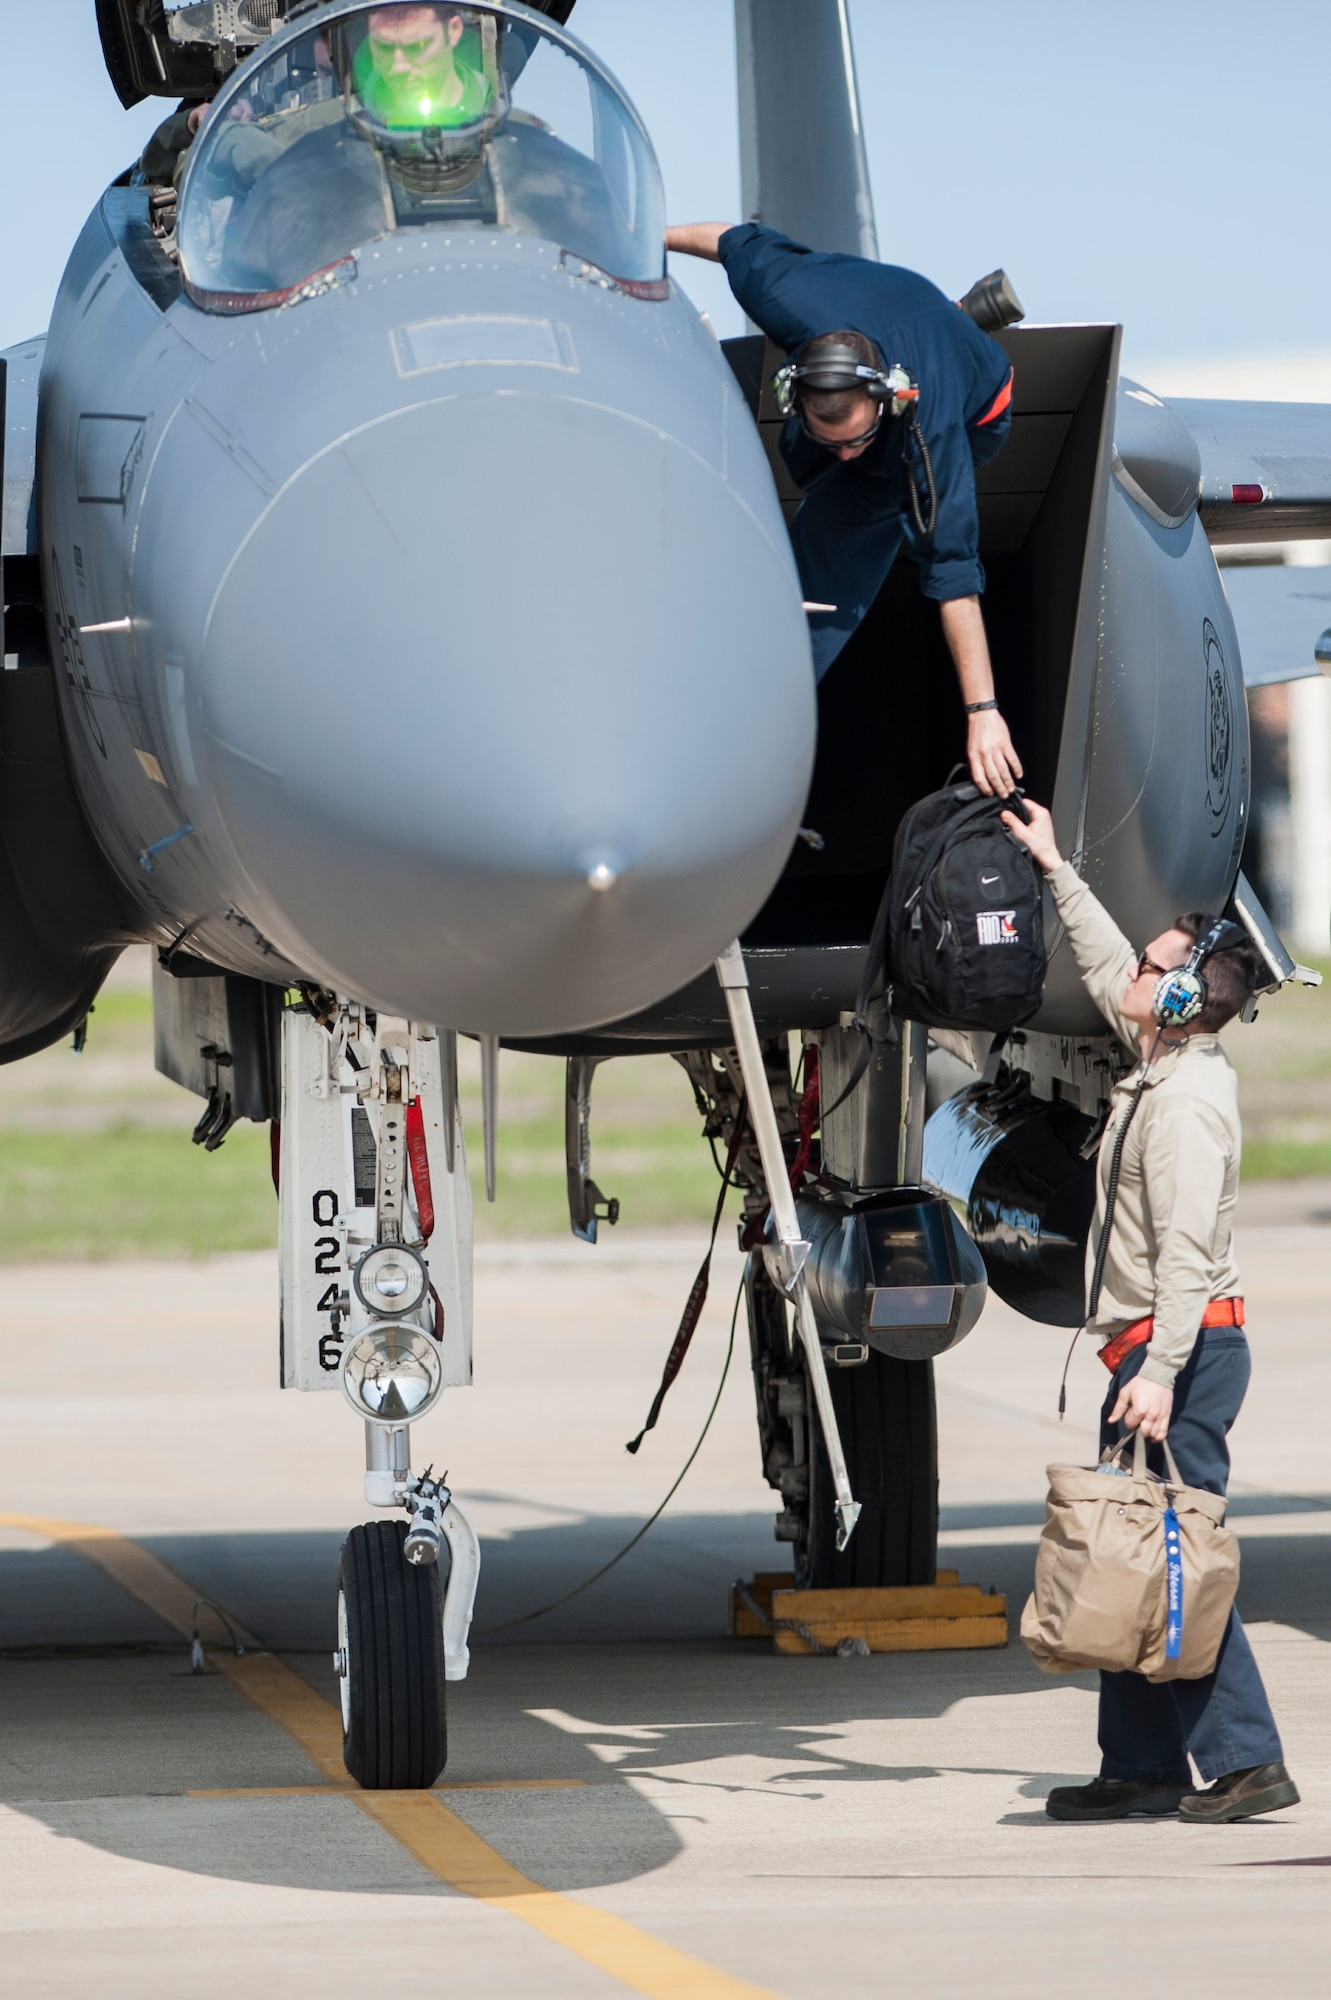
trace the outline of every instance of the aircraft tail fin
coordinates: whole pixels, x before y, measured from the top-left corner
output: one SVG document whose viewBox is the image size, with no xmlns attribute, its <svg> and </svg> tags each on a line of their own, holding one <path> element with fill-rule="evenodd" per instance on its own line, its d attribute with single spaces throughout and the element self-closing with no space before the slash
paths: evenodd
<svg viewBox="0 0 1331 2000">
<path fill-rule="evenodd" d="M 859 100 L 847 0 L 736 0 L 743 219 L 773 226 L 814 249 L 845 252 L 878 260 L 878 248 Z"/>
</svg>

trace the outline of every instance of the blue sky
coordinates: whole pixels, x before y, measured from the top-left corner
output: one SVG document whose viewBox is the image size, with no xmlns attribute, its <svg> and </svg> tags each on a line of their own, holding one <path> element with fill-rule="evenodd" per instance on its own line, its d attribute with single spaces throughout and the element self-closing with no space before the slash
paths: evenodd
<svg viewBox="0 0 1331 2000">
<path fill-rule="evenodd" d="M 850 0 L 882 253 L 957 291 L 999 262 L 1008 268 L 1033 319 L 1123 319 L 1130 358 L 1161 374 L 1227 380 L 1235 362 L 1261 363 L 1262 380 L 1235 376 L 1233 393 L 1331 395 L 1331 279 L 1325 218 L 1331 167 L 1331 7 L 1323 0 L 1153 0 L 1006 0 L 933 0 L 913 11 L 878 0 Z M 135 155 L 165 106 L 121 110 L 101 67 L 92 0 L 43 0 L 5 20 L 0 93 L 0 242 L 6 279 L 0 305 L 0 346 L 43 327 L 67 250 L 102 186 Z M 728 217 L 739 209 L 731 0 L 578 0 L 571 26 L 616 70 L 652 130 L 665 173 L 671 218 Z M 686 261 L 678 274 L 724 334 L 740 321 L 719 274 Z"/>
</svg>

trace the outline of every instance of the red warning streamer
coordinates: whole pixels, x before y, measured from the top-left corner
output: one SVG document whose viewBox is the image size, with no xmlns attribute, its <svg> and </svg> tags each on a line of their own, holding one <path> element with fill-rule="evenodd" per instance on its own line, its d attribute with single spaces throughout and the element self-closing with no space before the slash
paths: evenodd
<svg viewBox="0 0 1331 2000">
<path fill-rule="evenodd" d="M 413 1099 L 406 1107 L 406 1145 L 422 1236 L 427 1244 L 436 1225 L 423 1113 L 419 1099 Z"/>
</svg>

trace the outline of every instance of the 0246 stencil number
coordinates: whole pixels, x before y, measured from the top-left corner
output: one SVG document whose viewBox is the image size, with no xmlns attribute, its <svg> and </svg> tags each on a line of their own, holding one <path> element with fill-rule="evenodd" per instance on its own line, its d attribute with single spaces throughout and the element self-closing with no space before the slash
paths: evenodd
<svg viewBox="0 0 1331 2000">
<path fill-rule="evenodd" d="M 332 1330 L 319 1336 L 317 1347 L 319 1366 L 325 1372 L 336 1372 L 341 1362 L 343 1336 L 340 1318 L 345 1309 L 344 1298 L 338 1281 L 341 1271 L 341 1244 L 333 1234 L 319 1234 L 313 1244 L 313 1274 L 320 1280 L 329 1280 L 316 1304 L 316 1311 L 339 1315 L 332 1322 Z M 312 1197 L 312 1217 L 317 1229 L 326 1230 L 336 1221 L 339 1210 L 339 1198 L 333 1190 L 321 1189 Z"/>
</svg>

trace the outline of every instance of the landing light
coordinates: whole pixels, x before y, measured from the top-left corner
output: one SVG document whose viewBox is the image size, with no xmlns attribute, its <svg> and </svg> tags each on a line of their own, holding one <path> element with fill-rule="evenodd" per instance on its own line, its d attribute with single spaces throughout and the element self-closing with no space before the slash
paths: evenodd
<svg viewBox="0 0 1331 2000">
<path fill-rule="evenodd" d="M 424 1304 L 430 1288 L 427 1267 L 416 1253 L 402 1245 L 390 1243 L 378 1245 L 366 1252 L 355 1268 L 353 1281 L 357 1295 L 369 1312 L 388 1318 L 405 1317 L 417 1312 Z"/>
<path fill-rule="evenodd" d="M 344 1392 L 356 1413 L 368 1420 L 394 1429 L 403 1426 L 422 1416 L 437 1400 L 443 1389 L 443 1364 L 436 1346 L 421 1329 L 400 1323 L 382 1323 L 368 1328 L 349 1343 L 342 1365 L 341 1381 Z"/>
</svg>

